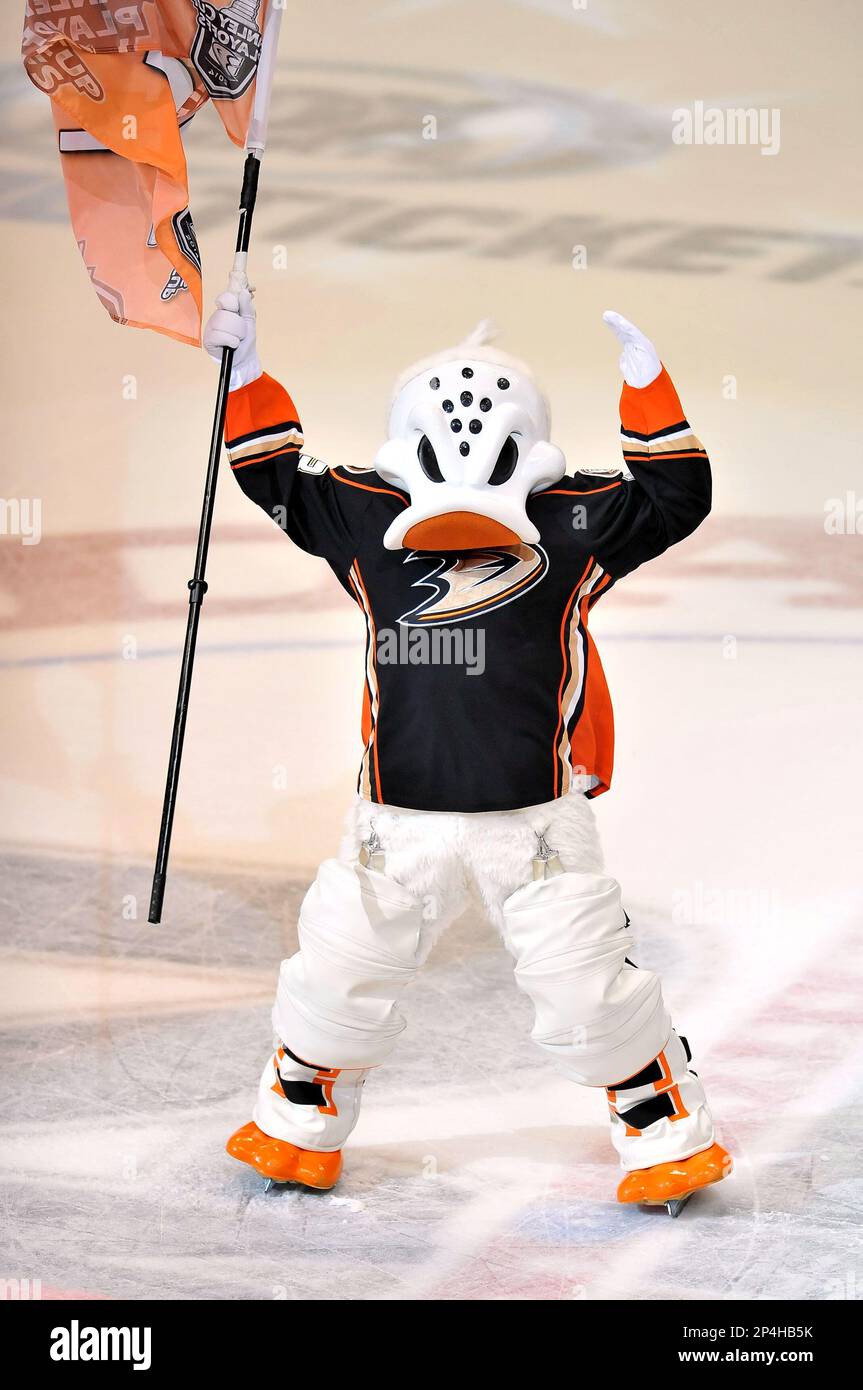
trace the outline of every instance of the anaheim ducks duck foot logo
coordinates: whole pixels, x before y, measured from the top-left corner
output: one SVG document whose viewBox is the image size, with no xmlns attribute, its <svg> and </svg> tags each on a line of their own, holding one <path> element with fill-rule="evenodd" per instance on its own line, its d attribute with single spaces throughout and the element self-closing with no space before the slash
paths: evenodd
<svg viewBox="0 0 863 1390">
<path fill-rule="evenodd" d="M 421 561 L 434 564 L 429 573 L 413 583 L 413 588 L 427 588 L 433 591 L 419 602 L 416 607 L 399 618 L 398 623 L 413 625 L 431 625 L 463 621 L 493 610 L 517 599 L 541 581 L 548 569 L 548 557 L 542 547 L 524 543 L 509 548 L 474 551 L 456 556 L 431 557 L 426 553 L 411 552 L 404 562 Z"/>
</svg>

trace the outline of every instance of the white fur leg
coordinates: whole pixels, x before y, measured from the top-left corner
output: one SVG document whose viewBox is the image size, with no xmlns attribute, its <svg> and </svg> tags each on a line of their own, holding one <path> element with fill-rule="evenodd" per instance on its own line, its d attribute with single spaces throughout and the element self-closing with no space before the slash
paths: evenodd
<svg viewBox="0 0 863 1390">
<path fill-rule="evenodd" d="M 561 865 L 566 870 L 583 873 L 601 873 L 602 856 L 592 805 L 583 794 L 571 793 L 552 802 L 511 812 L 485 813 L 462 818 L 464 850 L 485 909 L 492 923 L 502 932 L 504 927 L 504 902 L 518 889 L 533 880 L 533 860 L 537 852 L 538 836 L 543 834 L 549 847 L 557 851 Z"/>
<path fill-rule="evenodd" d="M 626 1171 L 684 1159 L 710 1146 L 715 1138 L 713 1123 L 701 1081 L 689 1068 L 689 1053 L 684 1043 L 673 1030 L 664 1048 L 641 1072 L 607 1089 L 612 1123 L 612 1140 Z"/>
<path fill-rule="evenodd" d="M 282 963 L 272 1024 L 277 1037 L 298 1057 L 312 1059 L 334 1068 L 363 1068 L 381 1063 L 392 1050 L 406 1022 L 398 1011 L 398 1001 L 415 977 L 423 949 L 423 905 L 411 892 L 385 875 L 358 865 L 327 859 L 302 904 L 299 923 L 300 952 Z"/>
<path fill-rule="evenodd" d="M 420 964 L 424 961 L 438 937 L 462 910 L 467 896 L 467 888 L 459 838 L 460 816 L 448 813 L 429 813 L 374 804 L 358 797 L 348 816 L 339 856 L 345 863 L 355 863 L 363 842 L 368 840 L 373 829 L 381 847 L 386 875 L 411 893 L 421 904 L 423 924 Z"/>
<path fill-rule="evenodd" d="M 572 1079 L 589 1086 L 607 1085 L 615 1078 L 634 1074 L 661 1051 L 672 1030 L 656 975 L 625 962 L 632 941 L 617 882 L 602 875 L 567 872 L 527 884 L 504 902 L 505 939 L 516 960 L 515 973 L 518 985 L 529 995 L 537 1012 L 532 1036 Z"/>
</svg>

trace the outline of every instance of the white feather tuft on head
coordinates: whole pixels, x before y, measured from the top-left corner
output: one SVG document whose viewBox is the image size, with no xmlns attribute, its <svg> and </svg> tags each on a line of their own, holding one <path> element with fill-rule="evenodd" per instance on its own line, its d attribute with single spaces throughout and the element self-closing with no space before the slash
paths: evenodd
<svg viewBox="0 0 863 1390">
<path fill-rule="evenodd" d="M 485 346 L 497 339 L 500 335 L 500 329 L 494 320 L 490 318 L 483 318 L 461 342 L 458 347 L 465 348 Z"/>
</svg>

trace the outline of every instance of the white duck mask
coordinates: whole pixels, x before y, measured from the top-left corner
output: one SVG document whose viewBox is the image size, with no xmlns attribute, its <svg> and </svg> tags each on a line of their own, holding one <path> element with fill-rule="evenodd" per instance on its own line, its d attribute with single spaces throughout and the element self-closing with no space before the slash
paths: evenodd
<svg viewBox="0 0 863 1390">
<path fill-rule="evenodd" d="M 376 455 L 375 468 L 384 479 L 409 493 L 410 504 L 385 531 L 384 546 L 392 550 L 467 550 L 538 542 L 539 533 L 526 514 L 527 497 L 561 479 L 566 469 L 562 452 L 549 442 L 550 422 L 548 404 L 526 365 L 487 346 L 488 324 L 483 324 L 462 344 L 412 366 L 397 382 L 389 417 L 389 438 Z"/>
</svg>

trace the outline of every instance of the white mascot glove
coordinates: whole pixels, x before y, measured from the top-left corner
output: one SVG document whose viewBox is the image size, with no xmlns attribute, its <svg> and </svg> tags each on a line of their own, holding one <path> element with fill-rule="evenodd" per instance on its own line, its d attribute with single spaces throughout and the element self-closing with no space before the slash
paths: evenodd
<svg viewBox="0 0 863 1390">
<path fill-rule="evenodd" d="M 621 315 L 613 311 L 606 311 L 603 315 L 603 321 L 612 329 L 622 346 L 622 350 L 619 365 L 625 381 L 629 386 L 639 389 L 649 385 L 661 374 L 662 364 L 652 342 L 633 324 Z"/>
<path fill-rule="evenodd" d="M 203 345 L 210 356 L 220 363 L 223 347 L 234 348 L 230 386 L 232 391 L 248 384 L 262 374 L 262 368 L 256 351 L 256 319 L 252 291 L 248 288 L 235 292 L 227 289 L 216 300 L 217 307 L 208 320 L 203 333 Z"/>
</svg>

